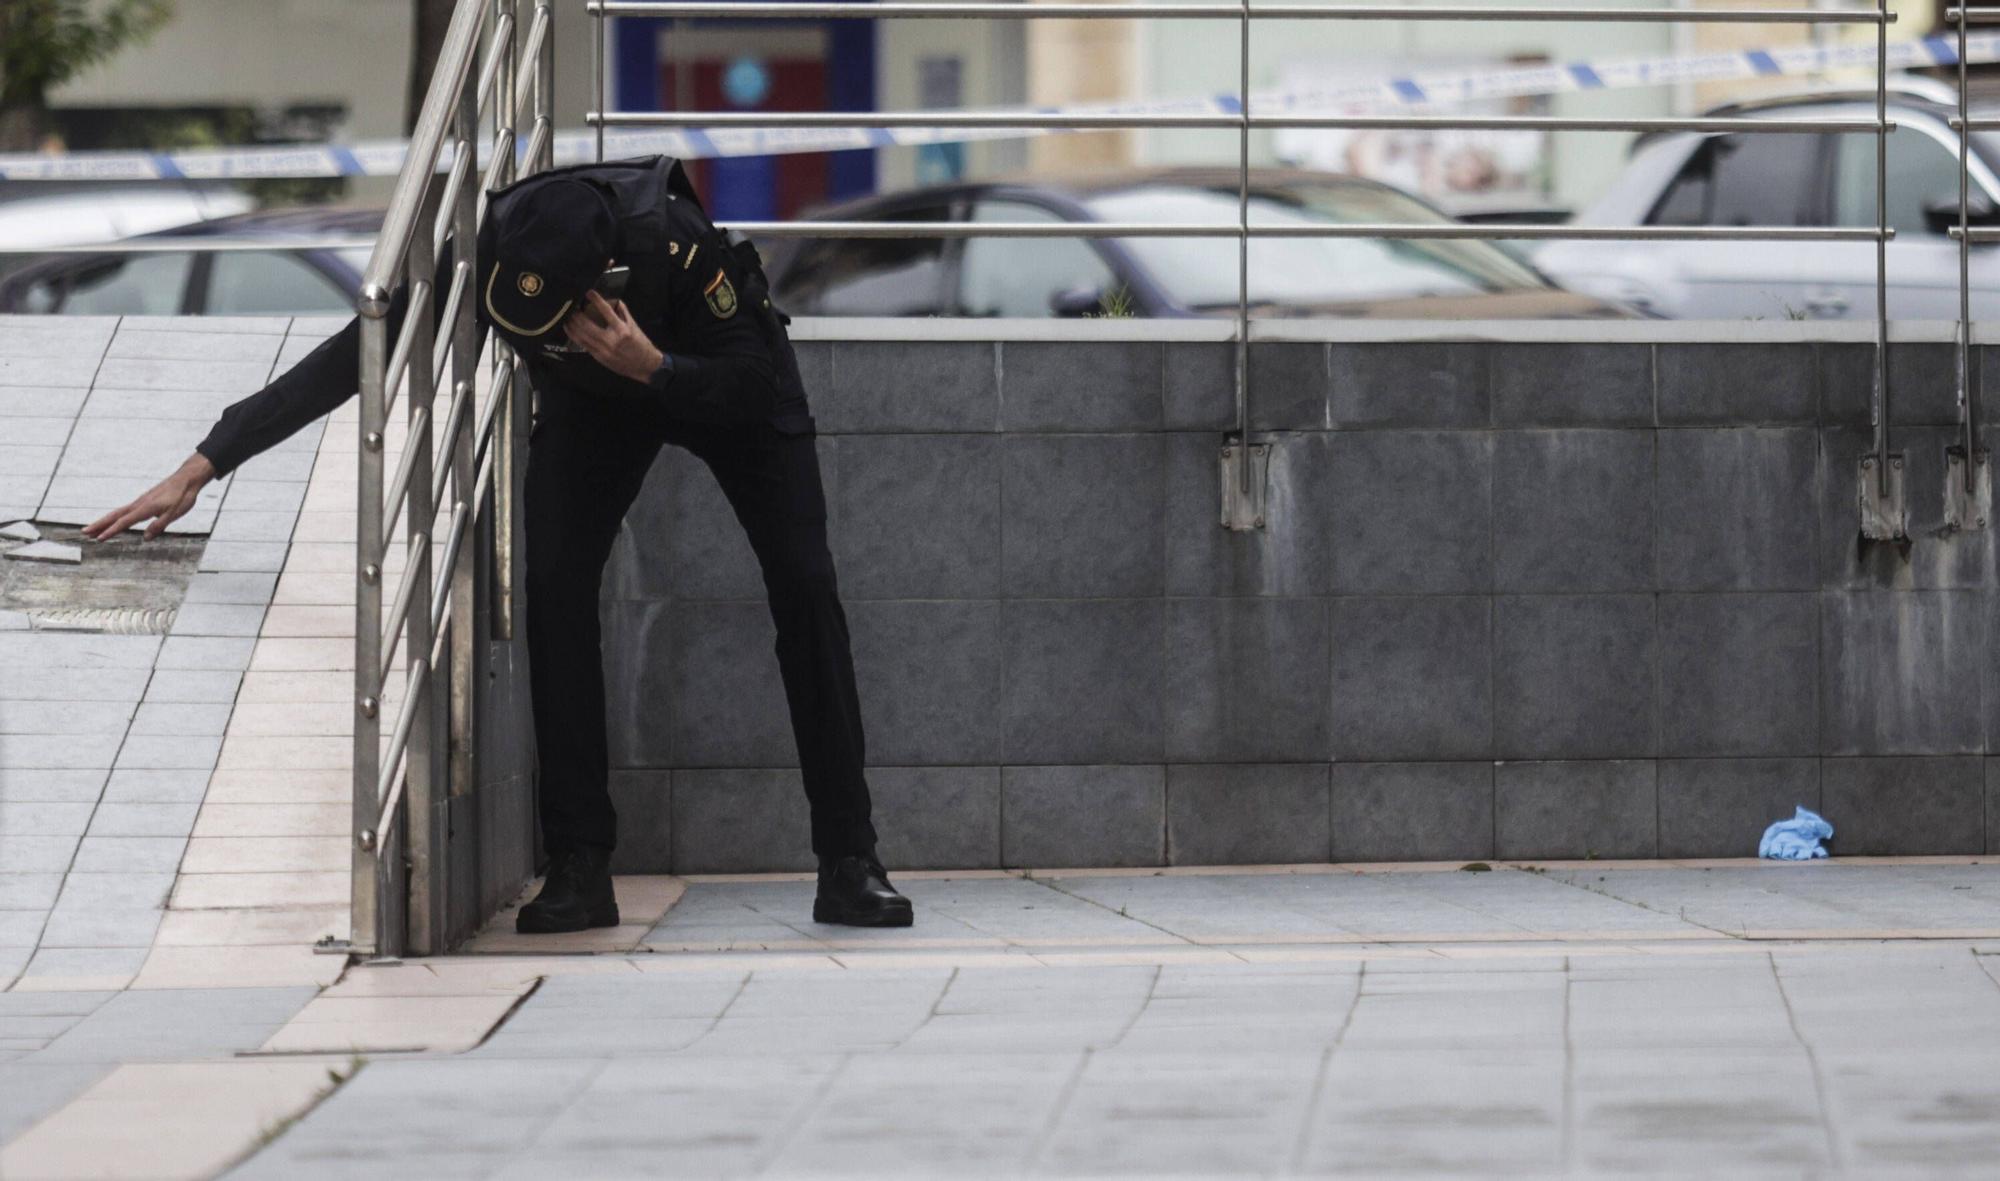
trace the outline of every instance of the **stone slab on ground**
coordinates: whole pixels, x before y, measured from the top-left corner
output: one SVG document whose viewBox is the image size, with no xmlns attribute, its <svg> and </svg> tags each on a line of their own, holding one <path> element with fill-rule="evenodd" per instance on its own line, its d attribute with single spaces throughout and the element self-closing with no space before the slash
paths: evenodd
<svg viewBox="0 0 2000 1181">
<path fill-rule="evenodd" d="M 82 553 L 79 547 L 46 540 L 38 540 L 6 551 L 3 556 L 10 559 L 26 561 L 37 561 L 73 565 L 82 563 Z"/>
</svg>

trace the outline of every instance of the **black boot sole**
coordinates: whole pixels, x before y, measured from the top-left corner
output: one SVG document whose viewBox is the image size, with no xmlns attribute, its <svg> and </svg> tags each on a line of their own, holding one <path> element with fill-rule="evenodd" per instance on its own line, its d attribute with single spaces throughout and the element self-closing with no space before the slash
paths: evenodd
<svg viewBox="0 0 2000 1181">
<path fill-rule="evenodd" d="M 516 931 L 522 934 L 544 934 L 571 933 L 590 929 L 614 927 L 621 923 L 617 907 L 614 902 L 606 908 L 573 918 L 547 918 L 525 909 L 517 914 Z"/>
<path fill-rule="evenodd" d="M 883 908 L 863 911 L 847 907 L 826 898 L 816 898 L 813 910 L 813 921 L 820 923 L 867 927 L 909 927 L 913 925 L 913 912 L 905 899 L 900 906 L 892 904 Z"/>
</svg>

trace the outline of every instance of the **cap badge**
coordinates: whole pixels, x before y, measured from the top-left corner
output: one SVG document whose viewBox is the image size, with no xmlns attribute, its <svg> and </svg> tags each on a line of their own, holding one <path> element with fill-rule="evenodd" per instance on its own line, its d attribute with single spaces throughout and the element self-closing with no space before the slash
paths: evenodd
<svg viewBox="0 0 2000 1181">
<path fill-rule="evenodd" d="M 517 287 L 521 294 L 530 298 L 537 296 L 543 288 L 544 284 L 542 277 L 533 272 L 523 272 L 516 280 Z"/>
</svg>

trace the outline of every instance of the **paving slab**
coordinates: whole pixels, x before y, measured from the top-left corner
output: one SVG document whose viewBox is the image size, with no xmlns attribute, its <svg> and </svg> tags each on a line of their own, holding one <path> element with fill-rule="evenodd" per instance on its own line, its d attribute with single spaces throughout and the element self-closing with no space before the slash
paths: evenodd
<svg viewBox="0 0 2000 1181">
<path fill-rule="evenodd" d="M 1987 1056 L 2000 1045 L 2000 991 L 1964 945 L 1824 943 L 1747 949 L 1720 959 L 1682 945 L 1577 958 L 1542 951 L 1472 964 L 1361 949 L 1352 962 L 1283 965 L 873 968 L 798 972 L 783 955 L 712 957 L 704 970 L 551 976 L 477 1051 L 444 1059 L 375 1063 L 236 1172 L 235 1177 L 352 1176 L 391 1159 L 427 1175 L 526 1178 L 560 1171 L 585 1175 L 1008 1177 L 1385 1175 L 1443 1176 L 1738 1176 L 1743 1170 L 1824 1175 L 1920 1169 L 1924 1175 L 1975 1176 L 1988 1165 Z M 469 1151 L 421 1139 L 398 1104 L 480 1131 Z M 1845 1046 L 1838 1032 L 1902 1012 L 1900 1027 Z M 534 1118 L 506 1124 L 505 1111 L 531 1092 Z M 1894 996 L 1890 981 L 1924 982 L 1910 998 Z"/>
<path fill-rule="evenodd" d="M 33 561 L 73 565 L 82 563 L 82 552 L 80 547 L 46 540 L 40 540 L 9 549 L 0 555 L 8 559 L 22 561 Z"/>
</svg>

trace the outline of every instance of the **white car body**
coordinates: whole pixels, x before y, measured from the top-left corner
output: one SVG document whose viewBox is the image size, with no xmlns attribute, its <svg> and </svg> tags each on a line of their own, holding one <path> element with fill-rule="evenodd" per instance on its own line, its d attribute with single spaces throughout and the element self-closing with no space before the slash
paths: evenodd
<svg viewBox="0 0 2000 1181">
<path fill-rule="evenodd" d="M 21 252 L 64 246 L 93 245 L 249 211 L 255 203 L 237 189 L 200 185 L 159 185 L 127 183 L 120 187 L 79 187 L 58 183 L 25 181 L 9 183 L 0 194 L 0 251 Z"/>
<path fill-rule="evenodd" d="M 1569 290 L 1629 303 L 1664 317 L 1700 319 L 1871 319 L 1876 313 L 1876 248 L 1874 242 L 1665 240 L 1661 241 L 1552 241 L 1532 255 L 1536 265 Z M 1940 199 L 1957 200 L 1957 135 L 1946 121 L 1952 111 L 1927 92 L 1924 99 L 1892 95 L 1889 116 L 1898 127 L 1889 137 L 1889 208 L 1898 234 L 1885 246 L 1889 313 L 1895 319 L 1950 320 L 1958 319 L 1958 247 L 1952 238 L 1929 229 L 1912 211 Z M 1678 132 L 1644 141 L 1611 187 L 1573 219 L 1576 225 L 1637 226 L 1652 224 L 1874 224 L 1874 136 L 1867 133 L 1826 136 L 1817 173 L 1799 172 L 1823 216 L 1787 219 L 1777 196 L 1755 220 L 1661 220 L 1670 188 L 1678 182 L 1721 187 L 1712 170 L 1705 181 L 1691 164 L 1707 140 L 1734 140 L 1759 147 L 1788 137 L 1768 134 L 1722 136 Z M 1807 99 L 1741 112 L 1750 118 L 1873 120 L 1873 97 Z M 1974 320 L 2000 317 L 2000 245 L 1980 243 L 1971 248 L 1969 269 Z M 1969 171 L 1971 201 L 2000 208 L 2000 179 L 1976 142 Z"/>
</svg>

